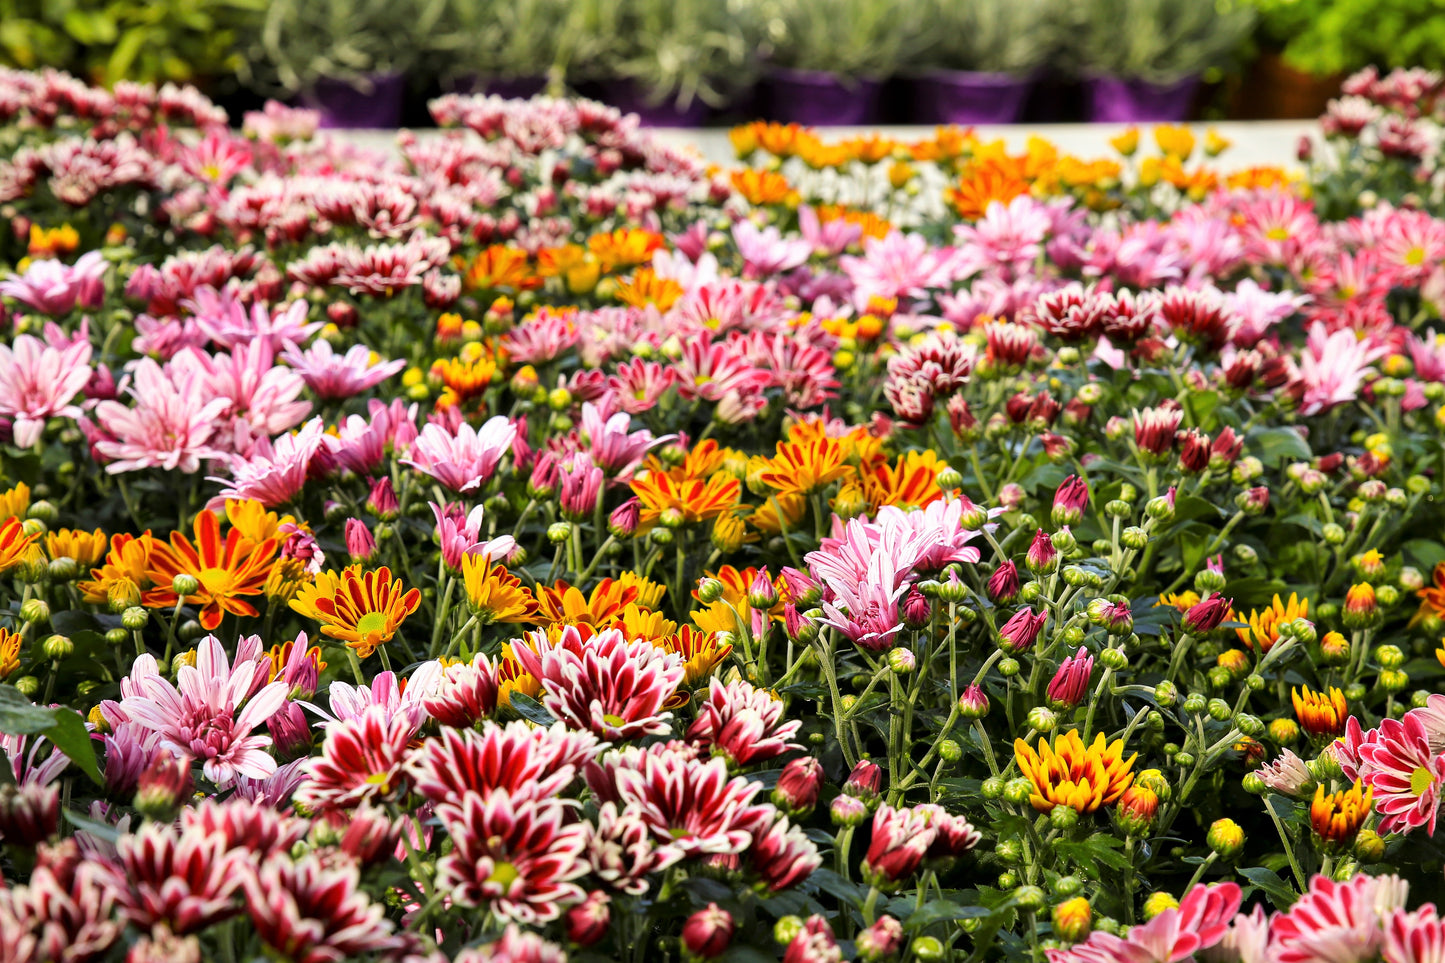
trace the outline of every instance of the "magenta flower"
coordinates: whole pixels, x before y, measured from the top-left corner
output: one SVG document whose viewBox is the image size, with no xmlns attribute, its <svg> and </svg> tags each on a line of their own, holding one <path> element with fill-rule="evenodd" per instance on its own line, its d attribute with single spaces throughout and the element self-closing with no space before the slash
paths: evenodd
<svg viewBox="0 0 1445 963">
<path fill-rule="evenodd" d="M 1270 963 L 1317 963 L 1323 959 L 1343 963 L 1361 963 L 1376 959 L 1384 941 L 1383 924 L 1396 912 L 1404 908 L 1409 884 L 1396 876 L 1374 877 L 1360 873 L 1345 883 L 1337 883 L 1319 874 L 1312 878 L 1307 892 L 1286 912 L 1276 915 L 1270 925 Z"/>
<path fill-rule="evenodd" d="M 863 876 L 870 884 L 884 890 L 893 888 L 917 871 L 934 840 L 936 832 L 927 813 L 912 809 L 896 809 L 887 805 L 881 805 L 874 814 L 871 841 L 862 865 Z"/>
<path fill-rule="evenodd" d="M 427 661 L 417 667 L 408 679 L 399 682 L 394 672 L 384 671 L 376 674 L 368 685 L 353 685 L 339 680 L 331 683 L 327 691 L 331 714 L 326 713 L 308 704 L 308 708 L 322 716 L 327 725 L 360 718 L 370 706 L 384 706 L 389 714 L 403 716 L 414 735 L 428 719 L 423 704 L 424 700 L 438 685 L 443 670 L 439 661 Z"/>
<path fill-rule="evenodd" d="M 259 661 L 261 641 L 256 635 L 240 641 L 234 667 L 217 639 L 208 635 L 198 645 L 196 665 L 180 667 L 175 686 L 159 675 L 152 655 L 138 656 L 131 677 L 137 689 L 121 700 L 120 708 L 131 721 L 158 734 L 160 745 L 174 752 L 187 754 L 201 762 L 205 776 L 219 788 L 229 787 L 239 775 L 263 779 L 276 771 L 276 762 L 266 750 L 271 743 L 270 736 L 251 734 L 283 706 L 289 686 L 280 680 L 265 684 L 267 662 Z"/>
<path fill-rule="evenodd" d="M 470 663 L 456 662 L 447 665 L 434 692 L 424 699 L 423 704 L 428 714 L 442 725 L 462 729 L 469 728 L 495 711 L 498 702 L 499 680 L 496 665 L 483 653 L 477 653 Z"/>
<path fill-rule="evenodd" d="M 102 434 L 92 442 L 98 454 L 110 460 L 106 470 L 112 474 L 154 468 L 161 468 L 191 474 L 198 471 L 202 460 L 222 458 L 223 453 L 210 445 L 217 420 L 231 404 L 227 399 L 214 397 L 195 389 L 189 379 L 176 380 L 152 359 L 140 359 L 132 372 L 133 385 L 127 390 L 136 403 L 133 408 L 116 401 L 101 401 L 94 411 Z"/>
<path fill-rule="evenodd" d="M 444 727 L 436 737 L 427 739 L 406 763 L 416 793 L 434 804 L 455 803 L 469 795 L 489 797 L 498 790 L 507 792 L 514 802 L 530 795 L 542 798 L 557 796 L 573 781 L 581 767 L 599 752 L 603 745 L 590 732 L 570 730 L 561 722 L 545 729 L 517 720 L 503 726 L 487 720 L 479 730 Z"/>
<path fill-rule="evenodd" d="M 1032 647 L 1048 617 L 1048 609 L 1041 609 L 1036 615 L 1029 606 L 1025 606 L 1016 612 L 999 630 L 999 644 L 1014 653 L 1022 652 Z"/>
<path fill-rule="evenodd" d="M 394 924 L 386 918 L 384 905 L 372 901 L 360 884 L 360 869 L 355 865 L 329 860 L 316 853 L 308 853 L 295 861 L 285 857 L 262 861 L 254 873 L 243 874 L 249 922 L 264 943 L 277 951 L 278 956 L 300 963 L 325 963 L 399 951 L 407 945 L 405 940 L 393 934 Z"/>
<path fill-rule="evenodd" d="M 798 209 L 799 228 L 803 238 L 809 242 L 816 253 L 825 257 L 840 254 L 862 237 L 862 226 L 848 221 L 842 218 L 836 218 L 825 223 L 820 221 L 814 208 L 810 206 L 803 206 Z"/>
<path fill-rule="evenodd" d="M 105 867 L 108 887 L 113 893 L 122 918 L 145 930 L 163 922 L 173 934 L 184 935 L 204 929 L 239 912 L 237 897 L 249 872 L 250 853 L 244 849 L 228 849 L 225 837 L 193 826 L 179 830 L 165 823 L 149 822 L 135 833 L 122 833 L 116 844 L 118 853 L 115 865 Z"/>
<path fill-rule="evenodd" d="M 750 279 L 764 279 L 793 269 L 807 262 L 812 253 L 812 244 L 806 239 L 785 239 L 776 227 L 760 228 L 749 220 L 740 220 L 733 226 L 732 235 L 743 261 L 743 277 Z"/>
<path fill-rule="evenodd" d="M 1070 475 L 1057 489 L 1054 498 L 1052 512 L 1052 519 L 1055 525 L 1076 525 L 1081 520 L 1088 503 L 1089 493 L 1087 482 L 1076 475 Z"/>
<path fill-rule="evenodd" d="M 596 830 L 589 841 L 588 855 L 593 873 L 613 888 L 632 895 L 641 895 L 647 892 L 649 885 L 648 877 L 665 869 L 681 860 L 685 854 L 677 846 L 655 840 L 645 816 L 646 809 L 639 803 L 632 803 L 620 810 L 616 802 L 606 801 L 599 808 Z"/>
<path fill-rule="evenodd" d="M 308 777 L 298 789 L 295 798 L 298 803 L 312 811 L 348 810 L 366 802 L 385 800 L 404 790 L 407 783 L 403 767 L 413 730 L 404 714 L 391 715 L 384 706 L 372 705 L 358 717 L 329 725 L 321 754 L 308 761 Z"/>
<path fill-rule="evenodd" d="M 192 298 L 183 305 L 192 312 L 198 326 L 217 345 L 230 349 L 258 340 L 265 341 L 275 353 L 301 345 L 324 326 L 322 322 L 307 322 L 309 304 L 301 299 L 273 311 L 258 300 L 249 308 L 231 292 L 217 292 L 207 286 L 196 290 Z"/>
<path fill-rule="evenodd" d="M 1310 415 L 1353 400 L 1357 397 L 1367 371 L 1372 363 L 1390 352 L 1386 346 L 1359 339 L 1352 330 L 1344 329 L 1330 333 L 1323 323 L 1316 322 L 1310 329 L 1306 347 L 1299 357 L 1299 383 L 1303 389 L 1300 413 Z"/>
<path fill-rule="evenodd" d="M 108 267 L 101 251 L 90 251 L 79 257 L 73 266 L 54 259 L 33 260 L 23 274 L 12 274 L 0 283 L 0 292 L 39 313 L 54 317 L 66 315 L 78 305 L 83 309 L 97 309 L 103 301 L 103 279 Z"/>
<path fill-rule="evenodd" d="M 517 430 L 509 419 L 500 415 L 489 419 L 479 430 L 463 422 L 454 434 L 434 423 L 427 424 L 414 441 L 409 456 L 401 461 L 430 476 L 452 491 L 463 493 L 481 488 L 490 480 L 503 455 L 510 451 Z"/>
<path fill-rule="evenodd" d="M 562 513 L 569 520 L 580 521 L 590 517 L 598 505 L 605 478 L 603 469 L 595 464 L 587 452 L 576 452 L 559 465 L 559 486 L 558 499 Z"/>
<path fill-rule="evenodd" d="M 1378 729 L 1366 736 L 1357 749 L 1361 764 L 1359 778 L 1374 791 L 1374 810 L 1381 816 L 1380 831 L 1408 833 L 1423 826 L 1433 836 L 1440 806 L 1442 783 L 1445 778 L 1445 756 L 1432 752 L 1426 727 L 1419 716 L 1408 712 L 1402 720 L 1383 719 Z"/>
<path fill-rule="evenodd" d="M 48 418 L 60 415 L 75 418 L 81 416 L 81 409 L 69 403 L 89 382 L 92 372 L 90 367 L 91 345 L 83 340 L 61 347 L 50 346 L 30 335 L 19 335 L 12 346 L 0 345 L 0 415 L 13 419 L 14 442 L 17 447 L 29 448 L 39 441 Z"/>
<path fill-rule="evenodd" d="M 603 409 L 591 402 L 584 402 L 581 413 L 580 438 L 593 463 L 600 467 L 608 477 L 626 477 L 637 467 L 650 449 L 673 440 L 675 435 L 655 437 L 646 429 L 630 432 L 631 417 L 623 410 L 606 416 Z"/>
<path fill-rule="evenodd" d="M 1050 702 L 1055 708 L 1064 709 L 1072 708 L 1080 704 L 1088 693 L 1088 688 L 1095 659 L 1082 645 L 1074 654 L 1064 659 L 1047 688 L 1047 695 Z"/>
<path fill-rule="evenodd" d="M 464 556 L 479 555 L 493 560 L 506 558 L 516 547 L 515 539 L 508 534 L 488 540 L 480 538 L 485 509 L 479 505 L 464 514 L 461 506 L 451 502 L 444 506 L 429 502 L 436 520 L 436 533 L 440 546 L 443 563 L 454 574 L 460 573 Z"/>
<path fill-rule="evenodd" d="M 1240 905 L 1242 896 L 1240 887 L 1233 883 L 1218 883 L 1209 885 L 1198 884 L 1191 889 L 1178 906 L 1166 909 L 1147 923 L 1132 928 L 1122 937 L 1096 930 L 1085 942 L 1066 950 L 1047 950 L 1050 963 L 1181 963 L 1218 944 L 1223 940 Z"/>
<path fill-rule="evenodd" d="M 330 343 L 319 339 L 311 348 L 304 351 L 292 345 L 283 352 L 282 358 L 298 372 L 312 390 L 322 399 L 331 400 L 348 398 L 366 391 L 399 372 L 406 367 L 406 360 L 383 361 L 364 345 L 354 345 L 343 355 L 336 354 Z"/>
</svg>

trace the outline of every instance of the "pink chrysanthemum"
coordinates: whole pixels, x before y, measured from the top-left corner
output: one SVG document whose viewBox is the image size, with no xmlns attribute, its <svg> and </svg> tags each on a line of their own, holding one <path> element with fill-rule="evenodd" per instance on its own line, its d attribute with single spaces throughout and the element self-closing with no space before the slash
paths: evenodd
<svg viewBox="0 0 1445 963">
<path fill-rule="evenodd" d="M 358 868 L 348 864 L 325 866 L 316 854 L 307 854 L 296 862 L 284 857 L 264 861 L 253 874 L 245 874 L 245 894 L 250 921 L 263 942 L 283 958 L 299 963 L 334 963 L 399 949 L 407 944 L 393 933 L 394 925 L 386 918 L 384 905 L 373 902 L 361 888 Z"/>
<path fill-rule="evenodd" d="M 1270 925 L 1270 963 L 1319 963 L 1322 959 L 1334 963 L 1362 963 L 1375 959 L 1384 941 L 1383 925 L 1393 912 L 1404 907 L 1409 885 L 1397 876 L 1373 877 L 1361 874 L 1341 884 L 1319 874 L 1311 879 L 1308 891 L 1286 912 L 1275 916 Z"/>
<path fill-rule="evenodd" d="M 359 717 L 329 725 L 321 754 L 310 760 L 307 778 L 296 791 L 296 801 L 314 811 L 350 809 L 365 801 L 389 798 L 404 788 L 406 781 L 402 765 L 413 730 L 405 715 L 392 715 L 384 706 L 370 706 Z"/>
<path fill-rule="evenodd" d="M 687 741 L 726 758 L 733 766 L 742 767 L 775 758 L 799 746 L 789 741 L 801 727 L 801 720 L 782 721 L 784 703 L 776 696 L 741 679 L 726 684 L 713 677 L 708 697 L 699 708 L 698 716 L 687 732 Z"/>
<path fill-rule="evenodd" d="M 14 442 L 17 447 L 29 448 L 39 440 L 48 418 L 60 415 L 75 418 L 81 415 L 80 408 L 69 403 L 85 387 L 92 374 L 90 366 L 91 346 L 88 341 L 77 341 L 62 347 L 50 346 L 30 335 L 19 335 L 10 347 L 0 343 L 0 415 L 13 419 Z"/>
<path fill-rule="evenodd" d="M 210 504 L 222 507 L 227 499 L 255 500 L 270 508 L 282 506 L 299 495 L 307 480 L 312 461 L 322 446 L 325 427 L 320 418 L 314 418 L 297 432 L 279 436 L 274 442 L 261 438 L 248 458 L 236 457 L 231 460 L 231 479 L 217 478 L 208 479 L 226 485 Z"/>
<path fill-rule="evenodd" d="M 511 535 L 503 535 L 488 540 L 481 537 L 484 509 L 479 505 L 464 514 L 462 507 L 452 503 L 442 505 L 432 502 L 430 506 L 436 519 L 436 535 L 440 545 L 442 561 L 454 575 L 461 572 L 463 559 L 469 555 L 482 556 L 491 560 L 505 559 L 516 547 L 517 543 Z"/>
<path fill-rule="evenodd" d="M 55 317 L 66 315 L 77 306 L 87 309 L 98 308 L 103 300 L 103 278 L 108 266 L 101 251 L 89 251 L 79 257 L 72 266 L 55 259 L 41 259 L 32 261 L 23 274 L 13 274 L 0 282 L 0 292 L 39 313 Z"/>
<path fill-rule="evenodd" d="M 494 712 L 497 706 L 499 687 L 496 665 L 483 653 L 478 653 L 470 663 L 457 662 L 445 667 L 436 689 L 423 699 L 423 706 L 429 715 L 443 725 L 460 729 L 468 729 Z"/>
<path fill-rule="evenodd" d="M 307 384 L 320 398 L 328 400 L 345 399 L 365 392 L 405 368 L 407 362 L 403 359 L 383 361 L 364 345 L 354 345 L 343 355 L 336 354 L 329 342 L 319 339 L 312 347 L 304 351 L 294 346 L 287 348 L 281 357 L 297 371 Z"/>
<path fill-rule="evenodd" d="M 544 729 L 518 719 L 504 726 L 488 721 L 480 730 L 444 728 L 436 737 L 427 740 L 408 760 L 407 767 L 417 793 L 434 803 L 457 802 L 468 793 L 485 797 L 498 790 L 508 791 L 514 799 L 557 796 L 575 778 L 581 764 L 593 757 L 601 746 L 591 734 L 568 731 L 560 722 Z"/>
<path fill-rule="evenodd" d="M 1408 713 L 1402 720 L 1384 719 L 1376 730 L 1357 747 L 1361 765 L 1360 779 L 1374 791 L 1374 808 L 1382 817 L 1379 831 L 1407 833 L 1423 826 L 1433 836 L 1440 805 L 1442 782 L 1445 778 L 1445 756 L 1431 752 L 1427 731 L 1420 717 Z"/>
<path fill-rule="evenodd" d="M 634 803 L 621 808 L 614 801 L 607 801 L 600 806 L 597 819 L 597 828 L 589 840 L 588 855 L 593 873 L 615 889 L 638 897 L 648 891 L 648 876 L 664 870 L 684 858 L 684 851 L 673 844 L 655 839 L 640 804 Z"/>
<path fill-rule="evenodd" d="M 503 455 L 510 450 L 516 435 L 516 426 L 504 416 L 494 416 L 477 429 L 463 422 L 454 434 L 436 423 L 426 424 L 413 443 L 409 457 L 401 461 L 433 478 L 452 491 L 463 493 L 479 489 L 490 480 Z"/>
<path fill-rule="evenodd" d="M 188 474 L 198 472 L 201 460 L 221 458 L 224 454 L 211 444 L 217 420 L 231 405 L 227 399 L 210 396 L 195 389 L 188 379 L 175 380 L 152 359 L 142 358 L 132 371 L 133 384 L 127 391 L 135 401 L 134 408 L 111 400 L 101 401 L 94 412 L 102 434 L 94 440 L 94 449 L 109 462 L 106 469 L 111 474 L 155 468 L 177 471 Z"/>
<path fill-rule="evenodd" d="M 1122 937 L 1096 930 L 1085 942 L 1067 950 L 1048 950 L 1049 963 L 1181 963 L 1214 946 L 1223 940 L 1240 905 L 1242 896 L 1240 887 L 1232 882 L 1207 885 L 1200 884 L 1191 889 L 1177 908 L 1168 908 L 1147 923 L 1132 928 Z"/>
<path fill-rule="evenodd" d="M 144 929 L 163 923 L 177 936 L 197 932 L 239 912 L 236 897 L 249 873 L 250 854 L 242 849 L 227 849 L 225 837 L 195 828 L 180 830 L 168 825 L 150 822 L 134 834 L 122 834 L 117 842 L 117 863 L 109 868 L 108 884 L 115 895 L 122 917 Z"/>
</svg>

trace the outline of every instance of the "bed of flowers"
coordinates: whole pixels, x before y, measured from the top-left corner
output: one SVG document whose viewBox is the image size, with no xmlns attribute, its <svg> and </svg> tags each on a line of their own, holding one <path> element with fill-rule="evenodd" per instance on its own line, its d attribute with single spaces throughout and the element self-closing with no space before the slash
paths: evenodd
<svg viewBox="0 0 1445 963">
<path fill-rule="evenodd" d="M 0 312 L 0 828 L 0 960 L 811 961 L 1040 960 L 1056 963 L 1434 963 L 1445 958 L 1444 847 L 1434 839 L 1445 776 L 1445 367 L 1445 222 L 1429 213 L 1434 141 L 1402 159 L 1385 130 L 1430 130 L 1441 80 L 1415 72 L 1358 78 L 1333 110 L 1335 162 L 1303 181 L 1280 170 L 1230 171 L 1184 128 L 1122 136 L 1114 158 L 1077 160 L 1036 141 L 1021 155 L 954 129 L 912 144 L 754 124 L 733 133 L 747 168 L 710 170 L 596 103 L 444 97 L 432 106 L 445 131 L 376 156 L 315 135 L 315 116 L 272 105 L 236 130 L 194 90 L 123 85 L 104 92 L 57 73 L 0 73 Z"/>
</svg>

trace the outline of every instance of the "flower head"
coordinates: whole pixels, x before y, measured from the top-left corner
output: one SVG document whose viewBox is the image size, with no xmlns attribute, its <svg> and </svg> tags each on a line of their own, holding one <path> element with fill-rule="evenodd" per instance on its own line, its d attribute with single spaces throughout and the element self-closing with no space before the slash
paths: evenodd
<svg viewBox="0 0 1445 963">
<path fill-rule="evenodd" d="M 1348 846 L 1353 840 L 1370 813 L 1373 799 L 1373 789 L 1363 788 L 1360 780 L 1356 779 L 1350 788 L 1327 794 L 1323 785 L 1318 786 L 1310 808 L 1310 824 L 1316 835 L 1325 842 L 1339 846 Z"/>
<path fill-rule="evenodd" d="M 1325 693 L 1317 693 L 1305 686 L 1302 693 L 1298 688 L 1291 688 L 1291 698 L 1296 716 L 1302 728 L 1313 736 L 1332 739 L 1343 734 L 1346 720 L 1349 715 L 1345 698 L 1340 689 L 1331 686 Z"/>
<path fill-rule="evenodd" d="M 69 403 L 86 385 L 92 374 L 90 366 L 91 346 L 88 340 L 80 340 L 61 347 L 49 346 L 32 335 L 19 335 L 9 347 L 0 343 L 0 415 L 13 419 L 14 444 L 22 449 L 32 447 L 39 440 L 47 419 L 60 415 L 75 418 L 81 416 L 81 409 Z"/>
<path fill-rule="evenodd" d="M 394 580 L 389 569 L 385 567 L 363 573 L 359 565 L 352 565 L 340 572 L 330 571 L 318 574 L 314 583 L 303 586 L 298 596 L 289 603 L 296 612 L 320 622 L 323 635 L 342 641 L 357 651 L 359 658 L 366 658 L 380 645 L 391 639 L 407 616 L 416 611 L 420 603 L 420 589 L 406 590 L 399 580 Z"/>
<path fill-rule="evenodd" d="M 1122 738 L 1109 745 L 1103 733 L 1097 734 L 1093 743 L 1086 748 L 1076 729 L 1055 737 L 1052 744 L 1042 738 L 1036 750 L 1018 738 L 1015 742 L 1016 757 L 1021 771 L 1034 785 L 1030 801 L 1038 811 L 1048 812 L 1058 805 L 1066 805 L 1081 813 L 1093 812 L 1103 805 L 1116 801 L 1130 785 L 1133 777 L 1131 769 L 1137 754 L 1123 759 L 1124 744 Z"/>
</svg>

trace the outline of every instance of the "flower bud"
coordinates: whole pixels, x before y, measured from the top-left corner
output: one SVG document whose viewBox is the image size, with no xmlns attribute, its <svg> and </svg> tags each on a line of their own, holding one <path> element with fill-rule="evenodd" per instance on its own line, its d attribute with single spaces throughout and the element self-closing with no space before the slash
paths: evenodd
<svg viewBox="0 0 1445 963">
<path fill-rule="evenodd" d="M 168 822 L 173 819 L 192 792 L 193 786 L 189 758 L 184 756 L 179 757 L 163 750 L 153 757 L 149 765 L 140 775 L 134 802 L 135 808 L 143 815 L 158 822 Z"/>
<path fill-rule="evenodd" d="M 735 924 L 730 914 L 715 903 L 710 903 L 707 907 L 690 915 L 682 928 L 682 942 L 687 951 L 695 957 L 703 959 L 713 959 L 729 949 L 735 930 Z M 779 920 L 778 927 L 783 925 L 784 920 Z M 802 927 L 799 920 L 799 932 Z"/>
<path fill-rule="evenodd" d="M 389 476 L 384 476 L 378 480 L 372 483 L 366 505 L 367 510 L 375 517 L 383 521 L 391 521 L 398 517 L 400 510 L 399 502 Z"/>
<path fill-rule="evenodd" d="M 116 627 L 110 629 L 105 632 L 104 637 L 106 642 L 111 645 L 120 645 L 125 643 L 131 634 L 123 627 Z"/>
<path fill-rule="evenodd" d="M 923 935 L 914 938 L 910 947 L 912 953 L 919 963 L 939 963 L 948 958 L 948 950 L 939 938 L 929 935 Z"/>
<path fill-rule="evenodd" d="M 1369 829 L 1361 829 L 1356 836 L 1352 849 L 1355 856 L 1361 863 L 1372 864 L 1381 862 L 1385 854 L 1386 844 L 1376 831 Z"/>
<path fill-rule="evenodd" d="M 1123 530 L 1120 534 L 1120 542 L 1126 548 L 1136 551 L 1141 551 L 1147 547 L 1149 540 L 1149 536 L 1142 528 L 1131 526 Z"/>
<path fill-rule="evenodd" d="M 610 924 L 610 898 L 608 894 L 599 890 L 591 892 L 583 902 L 571 908 L 566 915 L 567 936 L 571 942 L 581 947 L 589 947 L 601 940 L 606 934 Z"/>
<path fill-rule="evenodd" d="M 352 517 L 345 522 L 345 540 L 348 554 L 353 564 L 368 564 L 377 557 L 377 543 L 371 532 L 362 520 Z"/>
<path fill-rule="evenodd" d="M 112 613 L 120 613 L 131 607 L 139 606 L 142 600 L 140 588 L 135 582 L 128 578 L 122 578 L 112 581 L 107 587 L 107 606 Z"/>
<path fill-rule="evenodd" d="M 1058 938 L 1070 942 L 1079 942 L 1088 936 L 1092 928 L 1092 911 L 1089 901 L 1085 897 L 1077 896 L 1055 906 L 1052 911 L 1053 931 Z"/>
<path fill-rule="evenodd" d="M 572 531 L 572 524 L 566 521 L 557 521 L 547 527 L 546 535 L 549 541 L 554 544 L 562 544 L 566 542 L 570 539 Z"/>
<path fill-rule="evenodd" d="M 949 465 L 940 470 L 936 477 L 936 483 L 939 489 L 947 492 L 961 488 L 963 484 L 963 477 L 958 471 Z"/>
<path fill-rule="evenodd" d="M 1052 732 L 1057 725 L 1057 718 L 1054 712 L 1045 706 L 1037 706 L 1029 710 L 1026 719 L 1027 724 L 1037 732 L 1042 733 Z"/>
<path fill-rule="evenodd" d="M 1146 921 L 1151 920 L 1167 910 L 1179 908 L 1179 903 L 1172 895 L 1163 891 L 1156 891 L 1147 898 L 1144 905 L 1143 912 Z"/>
<path fill-rule="evenodd" d="M 833 800 L 830 809 L 830 816 L 834 826 L 845 827 L 855 827 L 861 824 L 867 817 L 869 812 L 868 806 L 861 800 L 849 795 L 840 795 Z"/>
<path fill-rule="evenodd" d="M 1136 784 L 1130 786 L 1119 799 L 1115 812 L 1115 817 L 1119 826 L 1126 834 L 1137 837 L 1147 835 L 1153 824 L 1160 802 L 1158 794 L 1150 788 Z"/>
<path fill-rule="evenodd" d="M 1379 609 L 1375 591 L 1372 585 L 1367 582 L 1353 584 L 1347 592 L 1341 615 L 1344 625 L 1353 630 L 1369 628 L 1379 624 L 1383 617 Z"/>
<path fill-rule="evenodd" d="M 177 596 L 186 597 L 193 595 L 199 590 L 200 584 L 196 577 L 187 573 L 182 573 L 175 576 L 172 581 L 171 589 Z"/>
<path fill-rule="evenodd" d="M 976 720 L 984 718 L 988 714 L 990 707 L 990 701 L 979 685 L 971 683 L 960 696 L 959 701 L 960 716 L 967 720 Z"/>
<path fill-rule="evenodd" d="M 796 818 L 804 816 L 812 810 L 816 804 L 824 776 L 822 766 L 815 757 L 805 756 L 792 760 L 785 766 L 771 795 L 772 803 L 788 815 Z"/>
<path fill-rule="evenodd" d="M 48 621 L 50 617 L 50 607 L 43 599 L 33 598 L 28 600 L 20 607 L 19 614 L 22 621 L 31 624 L 42 624 Z"/>
<path fill-rule="evenodd" d="M 1212 851 L 1224 859 L 1229 859 L 1242 851 L 1245 839 L 1242 828 L 1231 819 L 1221 818 L 1212 823 L 1206 837 L 1206 843 Z"/>
<path fill-rule="evenodd" d="M 9 783 L 0 786 L 0 838 L 9 846 L 31 849 L 55 836 L 59 826 L 60 800 L 59 786 L 30 782 L 17 785 Z"/>
<path fill-rule="evenodd" d="M 858 934 L 855 943 L 858 955 L 857 959 L 863 963 L 881 963 L 896 956 L 901 948 L 903 937 L 903 929 L 899 921 L 890 916 L 883 915 L 874 924 Z"/>
<path fill-rule="evenodd" d="M 890 671 L 897 675 L 907 675 L 915 670 L 917 662 L 916 657 L 911 649 L 899 646 L 888 651 L 886 658 Z"/>
<path fill-rule="evenodd" d="M 1011 603 L 1018 598 L 1020 590 L 1020 581 L 1016 564 L 1011 560 L 1004 560 L 990 577 L 987 584 L 987 589 L 990 599 L 996 603 L 1005 605 Z"/>
<path fill-rule="evenodd" d="M 698 600 L 704 604 L 711 604 L 721 599 L 724 591 L 724 584 L 716 578 L 703 578 L 698 584 L 697 594 Z"/>
<path fill-rule="evenodd" d="M 1036 574 L 1043 574 L 1051 572 L 1058 567 L 1058 552 L 1047 534 L 1040 527 L 1037 531 L 1025 557 L 1025 565 Z"/>
<path fill-rule="evenodd" d="M 962 759 L 963 751 L 959 743 L 952 739 L 944 739 L 939 742 L 938 747 L 939 756 L 944 761 L 950 763 L 955 763 Z"/>
<path fill-rule="evenodd" d="M 1379 687 L 1387 693 L 1393 694 L 1400 692 L 1409 687 L 1410 683 L 1410 677 L 1404 670 L 1396 669 L 1382 669 L 1379 674 L 1377 680 Z"/>
<path fill-rule="evenodd" d="M 884 775 L 880 766 L 868 759 L 861 759 L 853 768 L 842 789 L 843 794 L 868 802 L 871 807 L 877 803 Z"/>
<path fill-rule="evenodd" d="M 69 637 L 58 634 L 52 634 L 43 641 L 41 648 L 46 658 L 53 660 L 59 660 L 67 658 L 74 652 L 74 643 Z"/>
<path fill-rule="evenodd" d="M 144 628 L 149 620 L 149 610 L 138 606 L 126 609 L 121 615 L 122 626 L 132 631 L 138 631 Z"/>
</svg>

